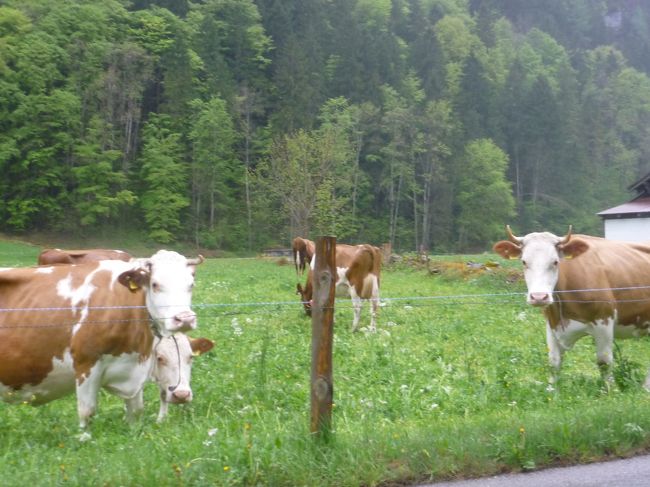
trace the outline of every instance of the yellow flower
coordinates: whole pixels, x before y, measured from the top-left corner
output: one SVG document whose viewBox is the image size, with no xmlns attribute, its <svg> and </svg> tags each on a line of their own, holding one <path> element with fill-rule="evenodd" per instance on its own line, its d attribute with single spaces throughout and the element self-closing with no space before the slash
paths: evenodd
<svg viewBox="0 0 650 487">
<path fill-rule="evenodd" d="M 525 433 L 525 431 L 524 427 L 520 427 L 519 431 L 521 434 Z"/>
</svg>

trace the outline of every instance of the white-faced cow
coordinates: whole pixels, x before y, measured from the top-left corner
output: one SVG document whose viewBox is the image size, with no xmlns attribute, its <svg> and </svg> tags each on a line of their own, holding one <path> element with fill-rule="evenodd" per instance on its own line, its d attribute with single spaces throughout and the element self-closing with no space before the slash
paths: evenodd
<svg viewBox="0 0 650 487">
<path fill-rule="evenodd" d="M 154 335 L 165 337 L 177 332 L 188 331 L 196 327 L 196 314 L 190 309 L 195 267 L 204 259 L 187 259 L 176 252 L 160 251 L 150 258 L 129 261 L 107 260 L 83 264 L 0 269 L 0 398 L 7 401 L 40 405 L 76 391 L 80 427 L 85 428 L 96 409 L 98 393 L 101 387 L 125 400 L 128 419 L 142 410 L 141 390 L 151 371 Z"/>
<path fill-rule="evenodd" d="M 154 337 L 153 352 L 150 357 L 151 365 L 151 379 L 158 385 L 160 396 L 160 406 L 157 421 L 162 421 L 167 413 L 169 404 L 184 404 L 192 401 L 193 395 L 190 385 L 191 379 L 191 370 L 193 358 L 209 351 L 213 348 L 214 343 L 206 338 L 192 338 L 183 333 L 176 333 L 168 337 Z M 142 390 L 141 388 L 139 401 L 142 401 Z"/>
<path fill-rule="evenodd" d="M 133 257 L 129 253 L 119 250 L 96 249 L 78 250 L 46 249 L 38 255 L 38 265 L 66 264 L 76 264 L 88 262 L 93 262 L 103 260 L 121 260 L 127 262 Z"/>
<path fill-rule="evenodd" d="M 376 317 L 379 301 L 380 276 L 382 257 L 380 249 L 369 244 L 356 245 L 336 244 L 335 261 L 337 269 L 336 288 L 336 295 L 340 297 L 349 296 L 352 300 L 354 312 L 352 331 L 357 331 L 359 324 L 363 299 L 370 300 L 371 316 L 369 331 L 376 331 Z M 304 289 L 301 283 L 297 284 L 297 293 L 301 295 L 302 301 L 307 315 L 311 315 L 311 309 L 313 293 L 313 270 L 315 262 L 315 256 L 313 256 L 308 271 L 306 283 Z"/>
<path fill-rule="evenodd" d="M 547 324 L 546 332 L 550 363 L 554 371 L 552 381 L 556 380 L 561 366 L 563 353 L 572 347 L 579 338 L 590 334 L 594 339 L 597 350 L 597 362 L 608 385 L 611 381 L 614 338 L 623 338 L 644 336 L 648 334 L 650 323 L 650 245 L 638 243 L 615 241 L 584 235 L 571 236 L 571 226 L 567 235 L 560 237 L 546 232 L 529 234 L 523 237 L 515 237 L 507 226 L 509 240 L 497 242 L 493 249 L 505 258 L 520 258 L 524 268 L 524 275 L 527 287 L 527 303 L 542 308 Z M 646 379 L 646 388 L 650 387 L 650 374 Z"/>
</svg>

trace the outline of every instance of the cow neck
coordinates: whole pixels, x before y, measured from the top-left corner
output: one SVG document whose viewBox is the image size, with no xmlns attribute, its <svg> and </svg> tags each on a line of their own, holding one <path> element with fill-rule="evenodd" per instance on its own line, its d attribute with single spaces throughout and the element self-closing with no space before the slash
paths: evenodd
<svg viewBox="0 0 650 487">
<path fill-rule="evenodd" d="M 160 332 L 158 328 L 154 319 L 150 316 L 149 322 L 150 328 L 152 332 L 153 335 L 160 340 L 164 337 L 163 336 Z"/>
</svg>

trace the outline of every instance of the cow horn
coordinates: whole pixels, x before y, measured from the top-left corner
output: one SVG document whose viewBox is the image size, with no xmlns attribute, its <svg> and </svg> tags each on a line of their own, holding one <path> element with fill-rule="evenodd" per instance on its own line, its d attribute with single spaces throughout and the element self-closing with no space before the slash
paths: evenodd
<svg viewBox="0 0 650 487">
<path fill-rule="evenodd" d="M 522 244 L 522 240 L 519 238 L 513 235 L 513 234 L 509 225 L 506 225 L 506 230 L 508 237 L 509 240 L 514 243 L 518 245 L 520 245 Z"/>
<path fill-rule="evenodd" d="M 565 237 L 563 237 L 559 243 L 561 245 L 567 244 L 571 238 L 572 234 L 572 225 L 569 225 L 568 232 Z"/>
<path fill-rule="evenodd" d="M 199 265 L 203 263 L 205 259 L 204 258 L 200 253 L 197 258 L 188 258 L 187 260 L 187 264 L 190 265 Z"/>
</svg>

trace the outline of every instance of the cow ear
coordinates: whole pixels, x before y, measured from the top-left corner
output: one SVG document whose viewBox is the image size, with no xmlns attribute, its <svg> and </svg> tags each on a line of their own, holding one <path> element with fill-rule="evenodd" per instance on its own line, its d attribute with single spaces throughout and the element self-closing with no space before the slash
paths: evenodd
<svg viewBox="0 0 650 487">
<path fill-rule="evenodd" d="M 585 252 L 589 249 L 589 245 L 586 241 L 579 238 L 574 238 L 567 243 L 558 245 L 558 250 L 562 252 L 562 254 L 565 259 L 569 259 L 577 257 Z"/>
<path fill-rule="evenodd" d="M 521 253 L 521 247 L 509 241 L 500 241 L 494 244 L 493 249 L 495 252 L 504 258 L 509 259 L 515 259 L 520 257 Z"/>
<path fill-rule="evenodd" d="M 149 273 L 141 268 L 126 271 L 118 276 L 118 281 L 132 292 L 136 292 L 143 287 L 148 284 L 149 280 Z"/>
<path fill-rule="evenodd" d="M 206 338 L 200 338 L 194 339 L 190 338 L 190 345 L 195 356 L 200 355 L 209 351 L 214 347 L 214 342 Z"/>
</svg>

